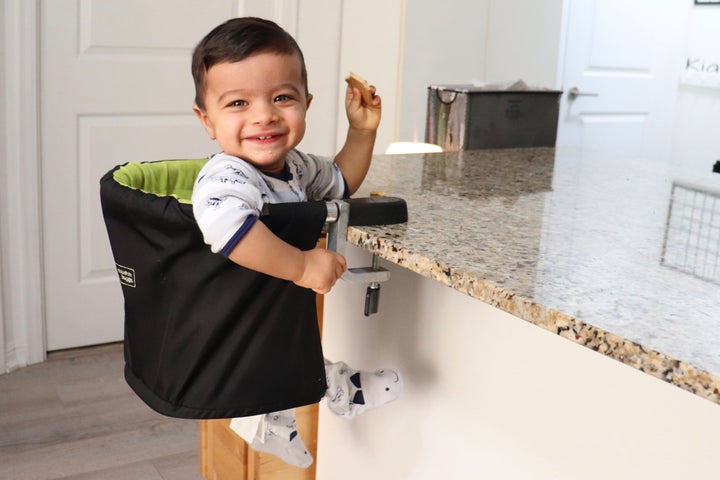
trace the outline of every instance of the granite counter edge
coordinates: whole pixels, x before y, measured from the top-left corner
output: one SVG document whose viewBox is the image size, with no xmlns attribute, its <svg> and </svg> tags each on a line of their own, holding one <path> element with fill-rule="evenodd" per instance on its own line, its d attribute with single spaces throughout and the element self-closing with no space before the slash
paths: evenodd
<svg viewBox="0 0 720 480">
<path fill-rule="evenodd" d="M 498 287 L 486 280 L 428 258 L 416 252 L 410 251 L 392 239 L 371 234 L 359 227 L 349 227 L 347 238 L 348 242 L 378 255 L 382 258 L 472 297 L 571 341 L 715 403 L 720 405 L 720 377 L 610 332 L 593 326 L 569 315 L 552 309 L 509 291 Z"/>
</svg>

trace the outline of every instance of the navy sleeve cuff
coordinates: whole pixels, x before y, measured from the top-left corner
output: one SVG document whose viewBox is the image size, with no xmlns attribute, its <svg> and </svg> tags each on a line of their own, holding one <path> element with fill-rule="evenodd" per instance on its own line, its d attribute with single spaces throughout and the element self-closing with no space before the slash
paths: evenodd
<svg viewBox="0 0 720 480">
<path fill-rule="evenodd" d="M 254 225 L 258 218 L 257 216 L 249 216 L 241 226 L 219 253 L 227 258 L 240 241 L 247 233 L 253 225 Z"/>
</svg>

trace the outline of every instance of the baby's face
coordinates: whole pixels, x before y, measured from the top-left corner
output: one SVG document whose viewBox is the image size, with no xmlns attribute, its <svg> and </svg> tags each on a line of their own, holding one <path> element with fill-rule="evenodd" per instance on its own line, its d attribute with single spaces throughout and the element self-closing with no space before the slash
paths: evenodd
<svg viewBox="0 0 720 480">
<path fill-rule="evenodd" d="M 205 112 L 195 106 L 195 111 L 212 139 L 216 140 L 225 153 L 242 158 L 265 172 L 278 173 L 284 169 L 285 155 L 299 144 L 305 133 L 305 116 L 311 100 L 302 79 L 300 59 L 296 56 L 272 53 L 255 54 L 239 62 L 215 64 L 206 73 Z"/>
</svg>

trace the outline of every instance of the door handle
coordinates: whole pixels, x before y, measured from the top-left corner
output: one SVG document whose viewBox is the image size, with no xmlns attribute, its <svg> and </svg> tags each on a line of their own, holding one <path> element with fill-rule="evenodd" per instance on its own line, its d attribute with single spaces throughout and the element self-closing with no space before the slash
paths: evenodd
<svg viewBox="0 0 720 480">
<path fill-rule="evenodd" d="M 579 87 L 573 87 L 569 89 L 568 94 L 568 99 L 571 100 L 575 100 L 577 97 L 582 96 L 597 96 L 600 94 L 596 93 L 582 92 L 577 88 Z"/>
</svg>

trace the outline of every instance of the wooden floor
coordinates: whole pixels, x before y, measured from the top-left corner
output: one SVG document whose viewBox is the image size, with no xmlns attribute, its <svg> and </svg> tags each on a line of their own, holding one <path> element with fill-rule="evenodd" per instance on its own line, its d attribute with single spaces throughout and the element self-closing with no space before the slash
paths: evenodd
<svg viewBox="0 0 720 480">
<path fill-rule="evenodd" d="M 123 379 L 122 345 L 115 344 L 62 352 L 50 355 L 48 361 L 0 376 L 0 478 L 11 480 L 199 480 L 198 423 L 192 420 L 176 420 L 159 415 L 143 404 L 131 391 Z"/>
</svg>

